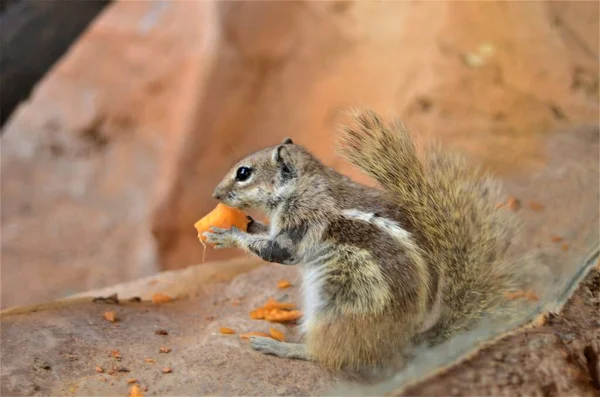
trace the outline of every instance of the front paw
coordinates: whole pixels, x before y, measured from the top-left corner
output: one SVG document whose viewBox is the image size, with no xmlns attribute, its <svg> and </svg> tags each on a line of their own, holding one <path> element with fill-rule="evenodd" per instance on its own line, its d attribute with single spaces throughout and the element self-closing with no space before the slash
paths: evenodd
<svg viewBox="0 0 600 397">
<path fill-rule="evenodd" d="M 237 240 L 235 235 L 238 230 L 237 228 L 233 227 L 230 229 L 224 229 L 216 227 L 211 227 L 207 232 L 203 233 L 203 236 L 206 237 L 206 241 L 212 245 L 215 249 L 232 248 L 237 247 Z"/>
<path fill-rule="evenodd" d="M 253 349 L 262 353 L 272 355 L 276 355 L 278 346 L 281 342 L 278 341 L 271 338 L 266 337 L 262 337 L 252 336 L 250 339 L 250 344 Z"/>
</svg>

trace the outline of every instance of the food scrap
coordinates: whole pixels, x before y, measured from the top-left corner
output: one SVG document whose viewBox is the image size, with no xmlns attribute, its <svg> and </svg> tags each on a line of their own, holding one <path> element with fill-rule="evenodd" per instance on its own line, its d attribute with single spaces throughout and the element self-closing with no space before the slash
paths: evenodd
<svg viewBox="0 0 600 397">
<path fill-rule="evenodd" d="M 498 203 L 496 206 L 497 209 L 506 208 L 511 209 L 509 210 L 515 211 L 519 209 L 521 205 L 519 200 L 513 197 L 509 197 L 505 203 Z"/>
<path fill-rule="evenodd" d="M 220 333 L 223 334 L 235 334 L 235 331 L 233 329 L 225 327 L 221 327 L 219 330 Z"/>
<path fill-rule="evenodd" d="M 96 366 L 95 370 L 97 371 L 95 372 L 102 373 L 104 372 L 104 369 L 102 367 L 98 366 Z"/>
<path fill-rule="evenodd" d="M 155 362 L 156 361 L 150 358 L 145 358 L 144 362 L 145 361 L 147 363 L 154 364 Z"/>
<path fill-rule="evenodd" d="M 160 347 L 159 352 L 162 353 L 167 353 L 171 352 L 171 348 L 165 347 Z"/>
<path fill-rule="evenodd" d="M 270 335 L 271 335 L 273 339 L 275 339 L 279 341 L 284 341 L 284 334 L 280 331 L 274 328 L 269 328 Z"/>
<path fill-rule="evenodd" d="M 289 281 L 285 280 L 280 280 L 277 284 L 277 288 L 279 289 L 283 289 L 291 287 L 292 285 Z"/>
<path fill-rule="evenodd" d="M 157 330 L 155 332 L 156 335 L 167 335 L 169 334 L 167 330 L 161 329 Z"/>
<path fill-rule="evenodd" d="M 139 381 L 135 378 L 131 378 L 127 380 L 127 382 L 128 384 L 132 384 L 137 382 Z"/>
<path fill-rule="evenodd" d="M 507 202 L 507 204 L 508 208 L 514 211 L 518 210 L 520 207 L 520 201 L 513 197 L 510 197 Z"/>
<path fill-rule="evenodd" d="M 163 373 L 171 373 L 172 371 L 171 367 L 164 367 L 162 370 Z"/>
<path fill-rule="evenodd" d="M 119 350 L 112 350 L 111 352 L 111 356 L 117 359 L 121 359 L 122 358 L 121 354 Z"/>
<path fill-rule="evenodd" d="M 206 239 L 202 234 L 208 231 L 212 226 L 224 229 L 229 229 L 234 226 L 243 231 L 246 231 L 249 220 L 244 212 L 240 210 L 226 206 L 220 202 L 211 212 L 194 224 L 197 231 L 199 240 L 204 243 Z"/>
<path fill-rule="evenodd" d="M 558 243 L 562 241 L 563 239 L 563 237 L 555 235 L 551 237 L 551 241 L 554 243 Z"/>
<path fill-rule="evenodd" d="M 240 338 L 242 339 L 246 339 L 246 340 L 253 336 L 264 337 L 273 337 L 269 334 L 264 332 L 259 332 L 253 331 L 255 332 L 249 332 L 241 334 L 240 333 Z"/>
<path fill-rule="evenodd" d="M 529 208 L 534 211 L 537 212 L 542 211 L 545 207 L 541 204 L 540 203 L 535 201 L 531 201 L 530 203 L 529 201 Z"/>
<path fill-rule="evenodd" d="M 565 251 L 565 252 L 569 250 L 569 244 L 565 243 L 563 243 L 561 247 L 562 250 Z"/>
<path fill-rule="evenodd" d="M 157 304 L 166 303 L 171 301 L 174 299 L 170 296 L 162 293 L 156 293 L 152 295 L 152 303 Z"/>
<path fill-rule="evenodd" d="M 268 309 L 289 310 L 291 310 L 296 309 L 296 305 L 292 303 L 289 303 L 279 302 L 271 298 L 264 304 L 263 308 Z"/>
<path fill-rule="evenodd" d="M 134 384 L 131 388 L 130 392 L 129 397 L 143 397 L 143 393 L 142 392 L 138 386 Z"/>
<path fill-rule="evenodd" d="M 302 312 L 298 310 L 294 310 L 290 311 L 277 311 L 268 313 L 265 317 L 265 320 L 272 322 L 279 322 L 279 323 L 295 321 L 302 317 Z"/>
<path fill-rule="evenodd" d="M 250 317 L 253 319 L 262 319 L 273 322 L 288 322 L 298 320 L 302 315 L 302 311 L 296 310 L 296 306 L 292 303 L 287 303 L 279 302 L 271 298 L 270 298 L 263 307 L 258 308 L 250 312 Z"/>
<path fill-rule="evenodd" d="M 106 311 L 108 312 L 104 312 L 104 318 L 108 321 L 112 322 L 116 322 L 117 320 L 117 315 L 115 311 Z"/>
</svg>

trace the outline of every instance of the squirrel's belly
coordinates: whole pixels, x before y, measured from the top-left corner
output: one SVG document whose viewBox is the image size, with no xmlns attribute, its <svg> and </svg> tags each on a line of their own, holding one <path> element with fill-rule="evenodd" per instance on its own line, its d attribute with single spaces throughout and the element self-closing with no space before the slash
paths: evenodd
<svg viewBox="0 0 600 397">
<path fill-rule="evenodd" d="M 306 334 L 313 325 L 317 314 L 324 305 L 322 292 L 323 280 L 323 273 L 321 268 L 317 267 L 305 267 L 303 271 L 302 289 L 303 295 L 303 316 L 300 325 L 300 331 L 305 334 Z"/>
</svg>

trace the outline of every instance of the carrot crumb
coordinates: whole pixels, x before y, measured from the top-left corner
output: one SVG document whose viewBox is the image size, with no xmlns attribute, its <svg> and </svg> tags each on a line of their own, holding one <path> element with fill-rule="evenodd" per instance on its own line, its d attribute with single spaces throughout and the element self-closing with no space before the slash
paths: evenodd
<svg viewBox="0 0 600 397">
<path fill-rule="evenodd" d="M 520 204 L 519 200 L 513 197 L 510 197 L 507 202 L 507 205 L 510 210 L 515 211 L 519 209 L 520 208 Z"/>
<path fill-rule="evenodd" d="M 529 201 L 529 208 L 534 211 L 537 212 L 542 211 L 545 207 L 540 203 L 535 201 L 531 201 L 530 203 Z"/>
<path fill-rule="evenodd" d="M 273 337 L 269 334 L 264 332 L 248 332 L 246 333 L 240 334 L 240 338 L 242 339 L 246 339 L 247 340 L 254 336 L 267 337 Z"/>
<path fill-rule="evenodd" d="M 284 334 L 280 331 L 274 328 L 269 328 L 270 335 L 275 339 L 279 341 L 284 341 Z"/>
<path fill-rule="evenodd" d="M 292 285 L 289 281 L 285 280 L 280 280 L 277 284 L 277 288 L 279 289 L 283 289 L 291 287 Z"/>
<path fill-rule="evenodd" d="M 145 358 L 145 360 L 144 361 L 148 363 L 152 364 L 156 363 L 154 362 L 156 361 L 150 358 Z"/>
<path fill-rule="evenodd" d="M 152 295 L 152 303 L 156 304 L 160 304 L 169 302 L 173 300 L 174 299 L 170 296 L 165 294 L 160 293 L 156 293 Z"/>
<path fill-rule="evenodd" d="M 143 397 L 143 393 L 142 392 L 138 386 L 134 384 L 131 388 L 130 392 L 129 397 Z"/>
<path fill-rule="evenodd" d="M 551 237 L 551 241 L 554 243 L 558 243 L 562 241 L 563 239 L 563 237 L 555 235 Z"/>
<path fill-rule="evenodd" d="M 163 373 L 171 373 L 172 371 L 171 367 L 164 367 L 162 370 Z"/>
<path fill-rule="evenodd" d="M 219 330 L 220 333 L 223 334 L 235 334 L 235 331 L 233 329 L 225 327 L 221 327 Z"/>
<path fill-rule="evenodd" d="M 302 316 L 302 312 L 298 310 L 294 310 L 290 311 L 277 311 L 269 313 L 265 316 L 265 320 L 272 322 L 289 322 L 294 321 L 298 319 Z"/>
<path fill-rule="evenodd" d="M 106 320 L 112 322 L 116 322 L 117 320 L 117 315 L 115 311 L 108 311 L 103 313 L 103 315 Z"/>
<path fill-rule="evenodd" d="M 111 356 L 117 359 L 120 359 L 122 357 L 120 351 L 118 350 L 112 350 L 111 352 Z"/>
<path fill-rule="evenodd" d="M 266 309 L 273 309 L 288 310 L 292 310 L 296 308 L 296 305 L 292 303 L 287 303 L 279 302 L 271 298 L 269 298 L 267 302 L 265 304 L 263 308 Z"/>
<path fill-rule="evenodd" d="M 104 372 L 104 369 L 102 367 L 98 366 L 96 366 L 95 370 L 97 371 L 95 372 L 102 373 Z"/>
<path fill-rule="evenodd" d="M 136 383 L 138 380 L 135 378 L 131 378 L 127 380 L 127 383 L 130 384 Z"/>
<path fill-rule="evenodd" d="M 167 330 L 161 329 L 157 330 L 155 332 L 156 335 L 167 335 L 169 334 Z"/>
<path fill-rule="evenodd" d="M 569 244 L 565 243 L 563 243 L 561 247 L 562 250 L 565 251 L 565 252 L 569 250 Z"/>
<path fill-rule="evenodd" d="M 167 353 L 171 352 L 171 348 L 165 347 L 160 347 L 159 352 L 162 353 Z"/>
</svg>

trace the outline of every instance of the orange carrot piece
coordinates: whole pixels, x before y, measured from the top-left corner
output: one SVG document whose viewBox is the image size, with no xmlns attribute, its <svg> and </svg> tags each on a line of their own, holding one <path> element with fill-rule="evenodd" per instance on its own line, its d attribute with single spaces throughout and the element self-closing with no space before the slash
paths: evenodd
<svg viewBox="0 0 600 397">
<path fill-rule="evenodd" d="M 294 321 L 298 319 L 302 316 L 302 312 L 298 310 L 293 310 L 291 311 L 279 311 L 274 313 L 270 313 L 265 316 L 265 320 L 273 322 L 289 322 Z"/>
<path fill-rule="evenodd" d="M 219 203 L 211 212 L 201 219 L 197 221 L 194 225 L 198 233 L 198 237 L 201 242 L 205 242 L 206 238 L 202 234 L 207 231 L 213 226 L 218 228 L 229 229 L 234 226 L 243 231 L 246 231 L 249 220 L 244 212 L 240 210 L 226 206 L 223 204 Z"/>
<path fill-rule="evenodd" d="M 242 339 L 246 339 L 246 340 L 253 336 L 268 337 L 273 337 L 269 334 L 264 332 L 259 332 L 253 331 L 255 332 L 249 332 L 241 334 L 240 333 L 240 338 Z"/>
<path fill-rule="evenodd" d="M 284 334 L 280 331 L 274 328 L 269 328 L 269 331 L 272 338 L 277 340 L 280 341 L 284 341 Z"/>
<path fill-rule="evenodd" d="M 162 293 L 154 293 L 152 296 L 152 303 L 157 304 L 165 303 L 169 302 L 173 300 L 173 297 L 170 296 Z"/>
<path fill-rule="evenodd" d="M 134 384 L 131 388 L 130 392 L 129 397 L 143 397 L 143 393 L 140 388 L 136 385 Z"/>
<path fill-rule="evenodd" d="M 290 310 L 294 310 L 296 307 L 296 305 L 292 303 L 287 303 L 279 302 L 271 298 L 264 304 L 266 305 L 262 306 L 266 309 L 271 309 Z"/>
<path fill-rule="evenodd" d="M 235 331 L 233 329 L 225 327 L 221 327 L 219 330 L 220 333 L 223 334 L 235 334 Z"/>
<path fill-rule="evenodd" d="M 285 280 L 280 280 L 277 284 L 277 288 L 279 289 L 283 289 L 291 287 L 292 285 L 289 281 Z"/>
</svg>

